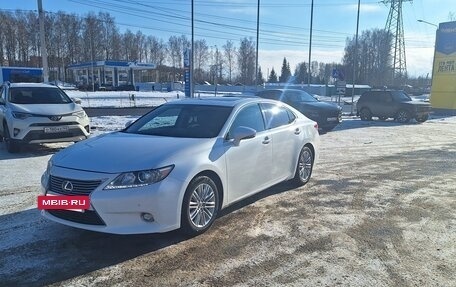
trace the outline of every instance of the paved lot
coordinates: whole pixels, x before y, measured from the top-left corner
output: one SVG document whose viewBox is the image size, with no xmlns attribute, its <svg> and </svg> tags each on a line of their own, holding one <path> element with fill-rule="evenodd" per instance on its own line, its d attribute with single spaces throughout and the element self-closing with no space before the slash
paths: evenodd
<svg viewBox="0 0 456 287">
<path fill-rule="evenodd" d="M 362 122 L 358 120 L 347 120 L 334 131 L 321 136 L 322 145 L 320 161 L 315 169 L 311 182 L 303 188 L 293 189 L 287 184 L 278 185 L 227 209 L 206 234 L 193 238 L 185 238 L 174 232 L 160 235 L 116 236 L 78 230 L 44 220 L 35 209 L 39 175 L 45 167 L 47 159 L 56 148 L 32 148 L 17 157 L 7 155 L 2 145 L 0 149 L 0 174 L 9 176 L 0 186 L 0 286 L 40 286 L 44 285 L 67 286 L 302 286 L 455 286 L 456 262 L 456 120 L 437 119 L 421 124 L 398 125 L 392 122 Z"/>
</svg>

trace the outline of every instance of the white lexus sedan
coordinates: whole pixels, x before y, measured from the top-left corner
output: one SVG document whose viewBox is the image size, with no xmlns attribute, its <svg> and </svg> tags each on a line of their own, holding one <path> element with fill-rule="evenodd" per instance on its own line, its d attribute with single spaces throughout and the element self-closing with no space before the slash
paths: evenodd
<svg viewBox="0 0 456 287">
<path fill-rule="evenodd" d="M 204 232 L 211 226 L 220 210 L 231 204 L 283 181 L 292 180 L 298 185 L 304 185 L 309 181 L 317 154 L 319 141 L 318 125 L 288 105 L 277 101 L 257 98 L 221 97 L 201 99 L 187 99 L 166 103 L 140 118 L 121 131 L 98 136 L 73 145 L 52 156 L 42 177 L 42 190 L 45 195 L 90 195 L 90 208 L 84 211 L 64 210 L 42 210 L 43 216 L 57 222 L 79 228 L 116 234 L 159 233 L 181 228 L 187 233 L 196 234 Z"/>
</svg>

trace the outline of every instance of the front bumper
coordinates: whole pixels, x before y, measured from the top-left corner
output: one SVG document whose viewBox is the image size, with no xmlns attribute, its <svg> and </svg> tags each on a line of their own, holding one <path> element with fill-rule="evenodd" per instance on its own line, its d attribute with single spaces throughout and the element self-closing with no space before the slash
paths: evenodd
<svg viewBox="0 0 456 287">
<path fill-rule="evenodd" d="M 53 221 L 70 226 L 83 229 L 101 232 L 119 234 L 160 233 L 170 231 L 180 227 L 180 218 L 183 195 L 185 191 L 185 186 L 183 182 L 173 178 L 171 174 L 161 182 L 147 186 L 135 188 L 114 190 L 102 190 L 106 185 L 119 175 L 89 172 L 69 169 L 53 166 L 50 173 L 53 177 L 76 182 L 89 182 L 100 181 L 100 183 L 93 191 L 89 192 L 91 208 L 84 212 L 64 210 L 57 211 L 45 210 L 41 212 L 43 216 Z M 42 177 L 42 194 L 67 195 L 62 189 L 58 190 L 58 186 L 46 187 L 46 179 Z M 142 218 L 143 213 L 150 213 L 153 217 L 153 221 L 147 221 Z"/>
<path fill-rule="evenodd" d="M 73 116 L 65 116 L 59 121 L 52 121 L 46 117 L 32 117 L 25 119 L 15 119 L 10 121 L 9 128 L 12 140 L 19 141 L 25 143 L 43 143 L 66 142 L 75 142 L 87 139 L 90 135 L 90 128 L 89 123 L 90 121 L 88 117 L 80 118 Z"/>
</svg>

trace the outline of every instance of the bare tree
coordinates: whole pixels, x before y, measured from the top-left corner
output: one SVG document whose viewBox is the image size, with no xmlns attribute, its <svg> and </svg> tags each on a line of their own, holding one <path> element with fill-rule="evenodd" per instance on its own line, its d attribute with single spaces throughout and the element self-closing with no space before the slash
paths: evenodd
<svg viewBox="0 0 456 287">
<path fill-rule="evenodd" d="M 196 40 L 194 43 L 194 53 L 193 51 L 194 58 L 193 62 L 194 72 L 194 78 L 196 82 L 203 82 L 205 64 L 207 63 L 207 59 L 209 58 L 209 49 L 207 44 L 205 40 L 203 39 L 201 40 Z"/>
<path fill-rule="evenodd" d="M 16 53 L 17 41 L 16 26 L 15 19 L 10 13 L 5 13 L 2 17 L 2 21 L 5 25 L 1 29 L 4 33 L 5 38 L 4 38 L 5 42 L 1 41 L 4 46 L 6 59 L 9 66 L 14 66 L 16 63 Z"/>
<path fill-rule="evenodd" d="M 228 40 L 224 46 L 223 44 L 224 55 L 225 57 L 226 67 L 228 71 L 228 79 L 229 83 L 232 83 L 232 76 L 234 71 L 236 52 L 237 52 L 233 42 L 229 40 Z"/>
<path fill-rule="evenodd" d="M 239 79 L 242 84 L 248 85 L 254 83 L 255 73 L 255 43 L 252 38 L 246 38 L 241 39 L 240 46 L 237 54 L 238 58 L 237 59 L 240 72 Z"/>
<path fill-rule="evenodd" d="M 114 54 L 113 50 L 113 46 L 115 39 L 114 35 L 119 32 L 115 24 L 115 19 L 109 13 L 105 12 L 101 12 L 98 14 L 98 18 L 101 23 L 102 24 L 100 24 L 103 30 L 102 32 L 102 36 L 104 55 L 104 59 L 108 60 L 112 58 L 113 53 Z"/>
<path fill-rule="evenodd" d="M 147 44 L 147 48 L 149 51 L 147 60 L 159 66 L 163 65 L 166 59 L 166 46 L 163 40 L 158 38 L 154 36 L 148 36 L 146 40 Z"/>
<path fill-rule="evenodd" d="M 356 66 L 356 70 L 355 81 L 359 83 L 364 83 L 376 86 L 382 86 L 392 81 L 390 71 L 391 57 L 389 53 L 390 44 L 393 36 L 384 30 L 375 29 L 364 31 L 359 39 L 357 63 L 354 63 L 355 47 L 355 39 L 347 39 L 343 61 L 345 73 L 345 75 L 348 81 L 353 81 L 353 66 Z"/>
<path fill-rule="evenodd" d="M 182 35 L 180 36 L 171 36 L 168 41 L 168 47 L 169 55 L 173 69 L 173 81 L 176 81 L 176 77 L 177 71 L 182 69 L 183 65 L 183 55 L 184 49 L 189 48 L 190 44 L 189 40 L 184 36 L 186 35 Z"/>
</svg>

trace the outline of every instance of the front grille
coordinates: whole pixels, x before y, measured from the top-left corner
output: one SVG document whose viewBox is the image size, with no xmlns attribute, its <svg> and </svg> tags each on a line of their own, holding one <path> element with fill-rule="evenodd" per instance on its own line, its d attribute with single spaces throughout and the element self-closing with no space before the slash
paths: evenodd
<svg viewBox="0 0 456 287">
<path fill-rule="evenodd" d="M 65 210 L 47 210 L 47 212 L 56 217 L 62 219 L 78 223 L 92 225 L 106 225 L 102 219 L 100 217 L 95 211 L 87 210 L 84 212 L 80 212 Z"/>
<path fill-rule="evenodd" d="M 24 137 L 23 141 L 25 142 L 29 142 L 35 140 L 42 140 L 59 139 L 75 137 L 80 136 L 85 136 L 82 130 L 78 128 L 70 128 L 68 132 L 52 133 L 44 133 L 44 131 L 35 130 L 31 131 Z"/>
<path fill-rule="evenodd" d="M 73 125 L 77 125 L 80 123 L 76 122 L 56 122 L 54 123 L 34 123 L 29 125 L 32 126 L 43 127 L 54 126 L 60 126 Z"/>
<path fill-rule="evenodd" d="M 89 181 L 70 179 L 63 178 L 52 176 L 50 176 L 50 191 L 61 194 L 66 195 L 88 195 L 94 190 L 101 184 L 101 180 L 93 180 Z M 68 181 L 72 183 L 73 189 L 70 191 L 63 189 L 63 184 Z"/>
</svg>

